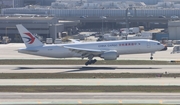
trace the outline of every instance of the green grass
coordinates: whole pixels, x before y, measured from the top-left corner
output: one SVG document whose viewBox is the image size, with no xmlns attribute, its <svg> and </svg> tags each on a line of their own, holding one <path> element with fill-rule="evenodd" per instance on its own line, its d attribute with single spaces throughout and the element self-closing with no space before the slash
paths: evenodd
<svg viewBox="0 0 180 105">
<path fill-rule="evenodd" d="M 0 92 L 98 92 L 96 93 L 101 92 L 164 92 L 179 93 L 180 91 L 180 87 L 178 86 L 0 86 Z"/>
<path fill-rule="evenodd" d="M 40 78 L 44 79 L 55 78 L 71 78 L 69 79 L 78 78 L 148 78 L 165 77 L 171 77 L 173 78 L 180 77 L 180 73 L 167 74 L 153 73 L 0 73 L 0 79 L 32 79 L 36 78 L 34 79 Z"/>
</svg>

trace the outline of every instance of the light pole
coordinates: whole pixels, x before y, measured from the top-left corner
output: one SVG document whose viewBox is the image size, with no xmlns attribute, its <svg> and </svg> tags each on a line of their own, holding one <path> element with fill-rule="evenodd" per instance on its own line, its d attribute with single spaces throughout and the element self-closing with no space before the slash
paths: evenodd
<svg viewBox="0 0 180 105">
<path fill-rule="evenodd" d="M 104 31 L 103 26 L 104 28 L 103 23 L 104 21 L 103 20 L 107 18 L 108 17 L 103 16 L 101 17 L 102 21 L 102 35 L 104 34 Z"/>
<path fill-rule="evenodd" d="M 130 14 L 129 10 L 134 10 L 134 14 L 135 18 L 137 15 L 136 11 L 136 7 L 133 7 L 131 4 L 126 10 L 125 14 L 126 22 L 126 28 L 129 29 L 129 17 L 131 17 L 131 12 Z M 127 34 L 126 36 L 126 41 L 127 39 Z"/>
<path fill-rule="evenodd" d="M 12 0 L 12 8 L 14 8 L 14 0 Z"/>
</svg>

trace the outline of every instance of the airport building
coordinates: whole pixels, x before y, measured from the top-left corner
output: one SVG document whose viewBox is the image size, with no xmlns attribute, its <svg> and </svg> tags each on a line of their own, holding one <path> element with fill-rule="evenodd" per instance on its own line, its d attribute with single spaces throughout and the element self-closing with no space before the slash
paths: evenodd
<svg viewBox="0 0 180 105">
<path fill-rule="evenodd" d="M 12 8 L 13 7 L 13 3 L 12 0 L 0 0 L 0 8 Z"/>
<path fill-rule="evenodd" d="M 57 0 L 14 0 L 14 2 L 14 6 L 17 7 L 23 7 L 27 5 L 37 5 L 46 6 L 50 6 L 52 2 L 54 2 Z M 128 1 L 139 2 L 143 2 L 148 5 L 152 5 L 156 4 L 161 1 L 164 1 L 162 0 L 110 0 L 113 2 L 118 2 L 116 1 L 120 2 L 119 1 L 123 2 Z M 107 0 L 70 0 L 69 1 L 74 2 L 74 1 L 81 2 L 107 2 Z M 67 1 L 69 0 L 60 0 L 61 1 Z M 12 1 L 13 1 L 13 0 L 10 0 Z"/>
<path fill-rule="evenodd" d="M 43 8 L 4 8 L 6 9 L 2 9 L 1 12 L 3 15 L 20 14 L 35 14 L 50 15 L 62 17 L 78 17 L 82 16 L 97 17 L 103 16 L 116 17 L 125 16 L 126 10 L 127 9 L 61 9 Z M 149 15 L 154 15 L 152 16 L 157 17 L 163 15 L 169 17 L 175 15 L 180 16 L 180 9 L 175 9 L 171 8 L 167 9 L 156 9 L 150 8 L 138 9 L 137 7 L 136 12 L 136 16 L 139 17 L 147 17 Z M 130 13 L 131 14 L 133 15 L 135 12 L 131 10 Z"/>
<path fill-rule="evenodd" d="M 177 21 L 169 21 L 168 24 L 169 38 L 171 40 L 180 40 L 180 33 L 179 35 L 180 31 L 180 21 L 179 20 Z"/>
<path fill-rule="evenodd" d="M 112 0 L 110 1 L 117 2 L 117 1 L 120 2 L 118 1 L 124 2 L 128 1 L 139 2 L 143 2 L 148 5 L 152 5 L 156 4 L 161 1 L 164 1 L 162 0 Z M 89 2 L 106 2 L 108 0 L 86 0 Z"/>
<path fill-rule="evenodd" d="M 70 28 L 77 25 L 78 23 L 79 22 L 67 21 L 59 21 L 57 18 L 53 17 L 23 17 L 21 16 L 17 17 L 13 17 L 8 16 L 4 17 L 0 17 L 0 33 L 1 39 L 3 36 L 7 36 L 11 38 L 12 40 L 12 42 L 18 42 L 14 40 L 18 39 L 19 41 L 19 33 L 16 27 L 16 24 L 21 24 L 23 25 L 30 31 L 34 34 L 36 34 L 45 40 L 47 38 L 51 38 L 55 39 L 58 38 L 60 33 L 64 31 L 66 31 L 67 28 Z"/>
<path fill-rule="evenodd" d="M 15 1 L 11 0 L 14 2 L 14 7 L 23 7 L 27 5 L 39 5 L 46 6 L 50 6 L 52 2 L 56 1 L 54 0 L 13 0 Z"/>
<path fill-rule="evenodd" d="M 164 15 L 162 16 L 170 17 L 174 15 L 180 16 L 180 4 L 173 2 L 158 2 L 164 0 L 129 0 L 132 1 L 137 1 L 135 2 L 131 2 L 124 0 L 114 0 L 110 1 L 104 0 L 85 0 L 87 1 L 81 0 L 61 0 L 54 2 L 52 1 L 54 0 L 49 0 L 49 4 L 50 2 L 52 3 L 48 6 L 44 6 L 32 5 L 29 4 L 36 4 L 43 5 L 48 4 L 46 0 L 14 0 L 14 5 L 20 5 L 22 4 L 25 5 L 21 8 L 5 8 L 1 10 L 2 15 L 21 14 L 35 14 L 48 15 L 62 17 L 78 17 L 82 16 L 97 17 L 103 16 L 116 17 L 120 17 L 120 16 L 124 17 L 126 14 L 127 8 L 128 10 L 128 14 L 132 16 L 136 15 L 138 17 L 145 17 L 149 16 L 158 17 Z M 146 1 L 153 2 L 151 1 L 157 2 L 157 5 L 147 5 L 141 2 L 148 2 Z"/>
<path fill-rule="evenodd" d="M 114 2 L 116 5 L 116 2 L 122 2 L 120 3 L 127 2 L 137 2 L 135 3 L 140 2 L 145 3 L 147 5 L 154 5 L 158 3 L 159 2 L 170 2 L 172 1 L 164 0 L 110 0 L 112 1 L 106 0 L 1 0 L 0 4 L 5 6 L 2 7 L 23 7 L 29 5 L 35 5 L 46 6 L 50 6 L 51 4 L 52 3 L 57 1 L 58 3 L 58 1 L 63 2 L 69 2 L 69 4 L 72 4 L 72 2 L 74 6 L 76 4 L 80 5 L 86 3 L 99 3 Z M 173 0 L 173 2 L 177 2 L 178 4 L 178 0 Z M 122 5 L 124 5 L 123 3 Z M 1 4 L 2 3 L 4 4 Z"/>
</svg>

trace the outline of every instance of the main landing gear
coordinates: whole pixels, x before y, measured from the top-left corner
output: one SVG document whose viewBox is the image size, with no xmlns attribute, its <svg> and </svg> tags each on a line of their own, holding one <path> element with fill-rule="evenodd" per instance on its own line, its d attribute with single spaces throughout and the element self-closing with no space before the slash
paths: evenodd
<svg viewBox="0 0 180 105">
<path fill-rule="evenodd" d="M 89 55 L 88 58 L 89 59 L 85 64 L 86 66 L 90 64 L 95 64 L 93 63 L 97 62 L 97 60 L 92 58 L 95 57 L 93 55 Z"/>
<path fill-rule="evenodd" d="M 93 64 L 98 61 L 95 59 L 93 60 L 88 60 L 85 64 L 86 66 L 90 64 Z"/>
<path fill-rule="evenodd" d="M 150 59 L 153 60 L 153 54 L 155 53 L 151 53 L 151 55 Z"/>
</svg>

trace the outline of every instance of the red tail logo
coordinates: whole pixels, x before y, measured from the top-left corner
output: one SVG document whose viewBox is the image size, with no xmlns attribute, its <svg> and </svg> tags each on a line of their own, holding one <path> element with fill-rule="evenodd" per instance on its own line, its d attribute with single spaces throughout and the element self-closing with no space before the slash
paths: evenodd
<svg viewBox="0 0 180 105">
<path fill-rule="evenodd" d="M 32 44 L 35 40 L 35 39 L 31 33 L 23 33 L 25 34 L 29 37 L 22 37 L 28 39 L 28 41 L 26 41 L 30 44 Z"/>
</svg>

